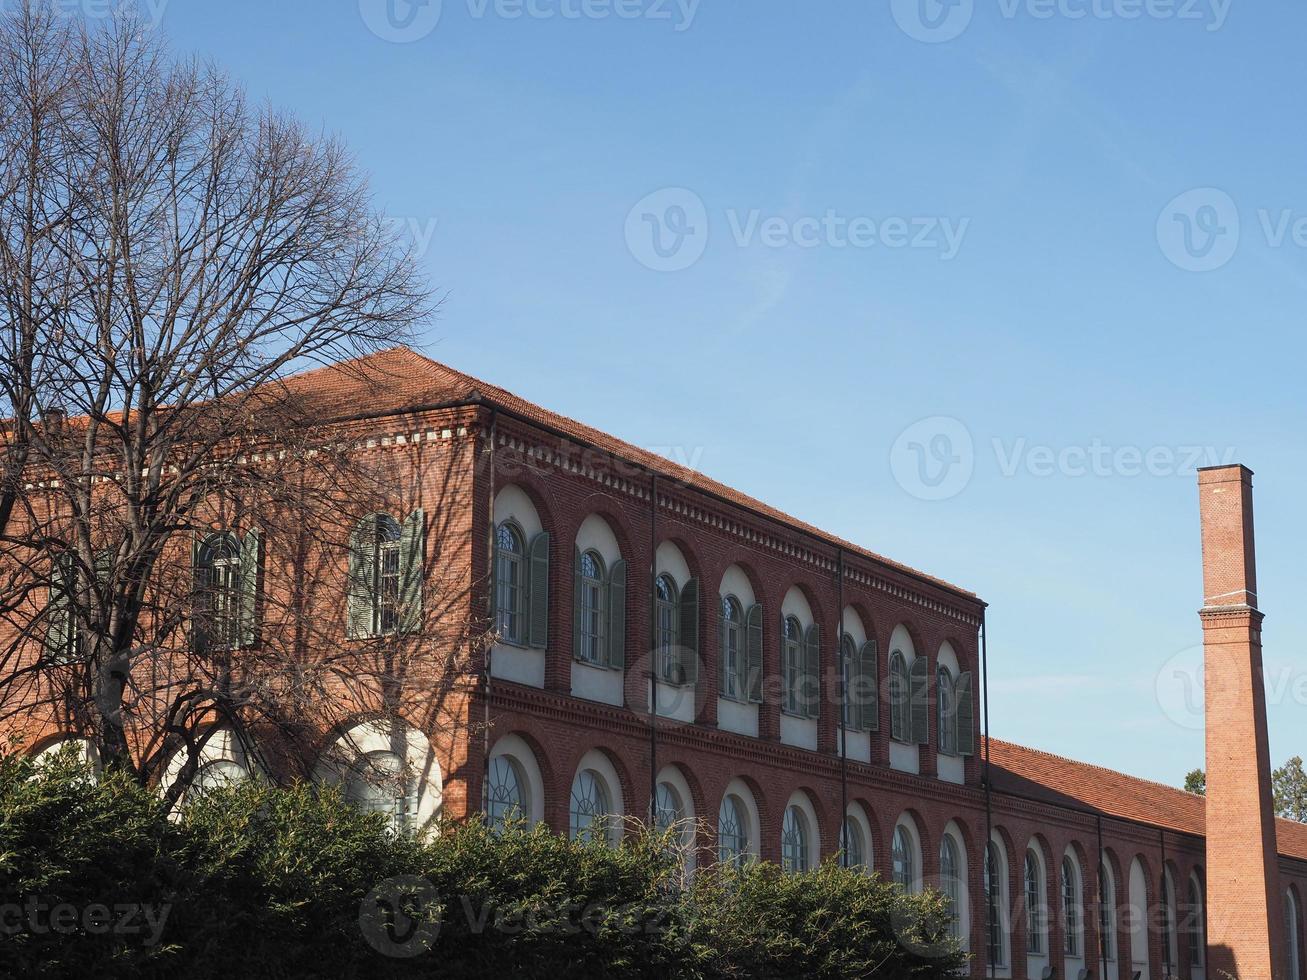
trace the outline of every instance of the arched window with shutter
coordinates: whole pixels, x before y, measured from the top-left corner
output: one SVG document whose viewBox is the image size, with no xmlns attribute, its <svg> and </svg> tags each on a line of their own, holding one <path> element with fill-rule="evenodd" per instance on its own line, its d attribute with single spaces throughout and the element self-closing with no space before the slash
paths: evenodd
<svg viewBox="0 0 1307 980">
<path fill-rule="evenodd" d="M 954 678 L 948 667 L 941 665 L 937 671 L 937 711 L 938 751 L 942 754 L 950 756 L 958 756 L 958 731 L 957 704 Z"/>
<path fill-rule="evenodd" d="M 1027 952 L 1040 957 L 1044 954 L 1046 941 L 1045 890 L 1043 863 L 1033 849 L 1028 849 L 1025 857 L 1024 872 L 1024 886 L 1027 920 Z"/>
<path fill-rule="evenodd" d="M 908 665 L 902 652 L 896 650 L 891 653 L 889 664 L 889 686 L 891 721 L 891 738 L 905 743 L 911 740 L 911 709 Z"/>
<path fill-rule="evenodd" d="M 721 631 L 719 646 L 720 691 L 723 697 L 736 701 L 747 701 L 747 657 L 745 643 L 744 610 L 739 600 L 733 595 L 721 597 Z"/>
<path fill-rule="evenodd" d="M 941 891 L 947 902 L 950 918 L 950 933 L 959 940 L 964 939 L 966 924 L 962 921 L 963 907 L 962 899 L 963 885 L 959 846 L 950 833 L 946 833 L 941 837 L 940 860 L 940 881 Z"/>
<path fill-rule="evenodd" d="M 425 526 L 424 512 L 418 508 L 401 524 L 388 514 L 372 514 L 360 521 L 351 536 L 350 547 L 348 605 L 349 635 L 357 640 L 415 631 L 421 624 Z"/>
<path fill-rule="evenodd" d="M 525 645 L 526 639 L 528 562 L 524 537 L 519 527 L 513 522 L 503 522 L 496 532 L 496 564 L 495 587 L 498 632 L 501 640 L 516 645 Z"/>
<path fill-rule="evenodd" d="M 257 596 L 261 541 L 261 531 L 251 528 L 242 540 L 231 532 L 217 532 L 197 541 L 193 553 L 193 572 L 195 593 L 194 636 L 197 649 L 234 649 L 253 645 L 256 638 Z"/>
<path fill-rule="evenodd" d="M 1082 897 L 1079 869 L 1073 858 L 1068 854 L 1063 859 L 1061 866 L 1061 886 L 1062 920 L 1064 935 L 1064 954 L 1071 957 L 1080 957 L 1083 951 L 1082 920 Z"/>
<path fill-rule="evenodd" d="M 604 665 L 606 658 L 606 640 L 608 613 L 607 606 L 607 593 L 604 564 L 597 552 L 588 551 L 579 556 L 577 577 L 578 595 L 577 599 L 579 630 L 579 649 L 578 656 L 581 661 L 595 665 Z"/>
<path fill-rule="evenodd" d="M 803 631 L 798 619 L 792 615 L 783 619 L 781 629 L 782 666 L 784 681 L 784 696 L 782 708 L 787 714 L 800 715 L 804 713 L 803 691 L 805 674 L 805 653 Z"/>
<path fill-rule="evenodd" d="M 655 644 L 659 677 L 667 683 L 678 684 L 682 683 L 681 671 L 679 609 L 680 596 L 676 583 L 669 574 L 664 573 L 657 576 L 655 583 Z"/>
</svg>

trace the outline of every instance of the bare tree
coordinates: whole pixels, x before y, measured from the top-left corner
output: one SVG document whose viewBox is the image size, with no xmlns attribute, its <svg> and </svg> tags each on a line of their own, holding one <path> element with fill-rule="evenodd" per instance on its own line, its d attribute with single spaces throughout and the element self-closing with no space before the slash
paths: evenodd
<svg viewBox="0 0 1307 980">
<path fill-rule="evenodd" d="M 126 20 L 91 28 L 33 5 L 0 19 L 0 411 L 6 422 L 0 450 L 0 611 L 9 625 L 0 686 L 0 717 L 58 703 L 95 745 L 105 766 L 126 769 L 144 780 L 159 774 L 149 752 L 133 752 L 128 729 L 146 715 L 161 721 L 162 738 L 199 730 L 197 721 L 277 699 L 295 662 L 279 651 L 274 677 L 227 656 L 220 643 L 194 657 L 194 582 L 170 569 L 188 568 L 193 539 L 230 517 L 250 528 L 297 510 L 319 515 L 298 525 L 330 533 L 322 513 L 347 515 L 389 492 L 385 474 L 359 466 L 285 378 L 304 367 L 346 359 L 402 343 L 433 305 L 410 250 L 378 213 L 344 146 L 279 112 L 250 105 L 241 89 L 211 65 L 172 60 L 156 37 Z M 32 643 L 53 630 L 62 645 Z"/>
</svg>

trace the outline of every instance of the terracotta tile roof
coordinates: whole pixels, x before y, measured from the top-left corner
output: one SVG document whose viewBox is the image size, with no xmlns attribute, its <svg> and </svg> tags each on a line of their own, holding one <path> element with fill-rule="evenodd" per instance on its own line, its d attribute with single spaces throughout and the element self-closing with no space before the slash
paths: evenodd
<svg viewBox="0 0 1307 980">
<path fill-rule="evenodd" d="M 475 378 L 430 359 L 406 347 L 396 347 L 364 357 L 306 371 L 280 382 L 281 393 L 300 411 L 323 421 L 365 415 L 378 417 L 451 402 L 477 400 L 518 415 L 683 484 L 717 496 L 760 515 L 858 555 L 910 575 L 968 599 L 976 599 L 974 593 L 843 540 L 694 471 L 575 420 L 544 409 L 501 388 Z"/>
<path fill-rule="evenodd" d="M 992 738 L 989 742 L 994 790 L 1080 809 L 1090 808 L 1108 815 L 1202 837 L 1205 827 L 1205 799 L 1181 789 Z M 1307 861 L 1307 825 L 1277 819 L 1277 835 L 1279 850 L 1282 855 Z"/>
</svg>

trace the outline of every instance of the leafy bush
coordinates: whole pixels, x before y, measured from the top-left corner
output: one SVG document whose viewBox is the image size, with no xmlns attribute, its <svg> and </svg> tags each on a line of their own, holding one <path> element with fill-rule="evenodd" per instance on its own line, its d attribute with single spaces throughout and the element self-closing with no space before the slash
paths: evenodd
<svg viewBox="0 0 1307 980">
<path fill-rule="evenodd" d="M 512 827 L 495 834 L 477 823 L 451 824 L 427 844 L 388 834 L 380 816 L 356 812 L 336 793 L 304 785 L 283 789 L 251 783 L 205 794 L 174 818 L 155 795 L 122 777 L 93 778 L 70 754 L 42 764 L 12 754 L 0 758 L 0 976 L 358 977 L 606 977 L 767 978 L 945 977 L 966 963 L 948 934 L 944 902 L 938 895 L 906 896 L 882 880 L 828 865 L 805 875 L 786 875 L 772 865 L 701 869 L 686 882 L 666 837 L 632 832 L 619 849 L 572 842 L 541 828 Z"/>
</svg>

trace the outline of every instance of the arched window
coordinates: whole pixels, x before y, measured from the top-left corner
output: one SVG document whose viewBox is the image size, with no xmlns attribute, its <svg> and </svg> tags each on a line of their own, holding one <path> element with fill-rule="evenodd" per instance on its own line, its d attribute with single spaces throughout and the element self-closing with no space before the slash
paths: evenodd
<svg viewBox="0 0 1307 980">
<path fill-rule="evenodd" d="M 889 675 L 891 719 L 891 738 L 905 743 L 911 739 L 911 707 L 908 665 L 903 654 L 897 650 L 891 653 Z"/>
<path fill-rule="evenodd" d="M 588 664 L 602 665 L 606 658 L 605 636 L 606 604 L 605 575 L 603 561 L 595 551 L 587 551 L 581 556 L 579 569 L 580 601 L 580 658 Z"/>
<path fill-rule="evenodd" d="M 746 809 L 741 801 L 734 795 L 725 796 L 719 809 L 718 822 L 718 856 L 719 862 L 742 868 L 748 859 L 750 832 Z"/>
<path fill-rule="evenodd" d="M 858 719 L 854 701 L 853 684 L 857 667 L 857 647 L 853 637 L 846 633 L 842 635 L 840 646 L 841 697 L 842 724 L 846 729 L 858 727 Z"/>
<path fill-rule="evenodd" d="M 792 616 L 784 618 L 782 638 L 782 664 L 785 690 L 783 708 L 789 714 L 803 714 L 806 706 L 803 697 L 803 687 L 805 676 L 805 664 L 802 629 L 797 618 Z"/>
<path fill-rule="evenodd" d="M 212 534 L 197 546 L 194 560 L 195 586 L 197 591 L 196 634 L 200 648 L 234 649 L 242 644 L 242 614 L 247 589 L 242 558 L 242 545 L 233 533 Z"/>
<path fill-rule="evenodd" d="M 510 521 L 499 525 L 496 537 L 496 569 L 495 579 L 498 632 L 505 642 L 523 646 L 526 641 L 526 549 L 525 540 L 519 528 Z"/>
<path fill-rule="evenodd" d="M 1005 866 L 996 843 L 992 840 L 987 844 L 983 886 L 986 900 L 987 944 L 990 962 L 999 967 L 1006 966 L 1006 950 L 1004 914 L 1006 889 L 1005 876 Z"/>
<path fill-rule="evenodd" d="M 655 604 L 656 608 L 655 639 L 658 657 L 659 676 L 667 683 L 682 684 L 679 627 L 679 593 L 675 582 L 668 574 L 660 574 L 655 581 Z"/>
<path fill-rule="evenodd" d="M 1067 956 L 1080 957 L 1082 950 L 1081 892 L 1078 868 L 1072 858 L 1068 855 L 1062 860 L 1061 871 L 1061 886 L 1063 913 L 1064 943 L 1064 951 Z"/>
<path fill-rule="evenodd" d="M 746 675 L 747 671 L 745 648 L 743 607 L 736 597 L 729 595 L 721 598 L 721 692 L 724 697 L 738 701 L 747 701 Z"/>
<path fill-rule="evenodd" d="M 901 824 L 896 827 L 893 835 L 891 852 L 893 879 L 906 893 L 915 889 L 916 874 L 913 843 L 910 832 Z"/>
<path fill-rule="evenodd" d="M 346 782 L 345 797 L 364 812 L 384 814 L 390 831 L 397 833 L 404 831 L 408 823 L 410 796 L 407 773 L 402 760 L 396 753 L 389 751 L 374 751 L 361 755 Z"/>
<path fill-rule="evenodd" d="M 846 817 L 842 825 L 840 844 L 843 855 L 843 866 L 849 868 L 865 868 L 867 864 L 867 848 L 862 829 L 854 819 Z"/>
<path fill-rule="evenodd" d="M 525 779 L 517 763 L 509 756 L 501 755 L 492 759 L 489 768 L 484 808 L 489 826 L 495 829 L 502 829 L 511 821 L 525 818 L 530 812 L 526 801 Z"/>
<path fill-rule="evenodd" d="M 940 878 L 941 890 L 947 901 L 949 914 L 951 918 L 950 930 L 955 938 L 962 939 L 964 935 L 964 924 L 961 919 L 962 903 L 962 881 L 958 847 L 950 833 L 945 833 L 941 840 L 940 857 Z"/>
<path fill-rule="evenodd" d="M 958 755 L 958 727 L 956 694 L 954 677 L 948 667 L 941 665 L 937 672 L 937 703 L 939 742 L 939 751 L 945 755 L 954 756 Z"/>
<path fill-rule="evenodd" d="M 1188 907 L 1185 915 L 1189 962 L 1191 970 L 1203 970 L 1205 966 L 1204 907 L 1201 887 L 1196 877 L 1191 876 L 1188 885 Z"/>
<path fill-rule="evenodd" d="M 1099 922 L 1102 949 L 1101 954 L 1109 964 L 1115 961 L 1117 945 L 1116 934 L 1117 900 L 1115 878 L 1105 858 L 1100 858 L 1100 882 L 1101 896 Z"/>
<path fill-rule="evenodd" d="M 1161 891 L 1163 918 L 1163 961 L 1166 975 L 1169 976 L 1178 970 L 1178 939 L 1175 886 L 1169 868 L 1163 868 Z"/>
<path fill-rule="evenodd" d="M 199 795 L 237 784 L 248 778 L 249 774 L 239 763 L 229 759 L 217 759 L 201 766 L 196 772 L 191 785 L 190 793 Z"/>
<path fill-rule="evenodd" d="M 803 872 L 809 870 L 808 854 L 809 836 L 806 817 L 797 806 L 788 806 L 785 811 L 783 819 L 781 843 L 782 847 L 782 867 L 784 871 L 791 873 Z"/>
<path fill-rule="evenodd" d="M 1286 931 L 1289 959 L 1289 980 L 1302 980 L 1302 944 L 1300 912 L 1296 893 L 1292 890 L 1288 890 L 1285 896 Z"/>
<path fill-rule="evenodd" d="M 602 776 L 593 770 L 583 769 L 577 773 L 572 786 L 569 816 L 569 829 L 571 839 L 590 842 L 609 843 L 612 837 L 614 816 L 612 812 L 611 794 Z"/>
<path fill-rule="evenodd" d="M 1044 909 L 1046 898 L 1042 863 L 1034 850 L 1028 850 L 1025 857 L 1024 870 L 1024 887 L 1028 925 L 1027 934 L 1027 950 L 1029 954 L 1042 955 L 1045 951 L 1046 923 Z"/>
<path fill-rule="evenodd" d="M 677 826 L 684 818 L 685 814 L 684 807 L 677 789 L 671 783 L 664 781 L 658 784 L 655 805 L 655 826 L 658 831 L 665 832 Z"/>
</svg>

